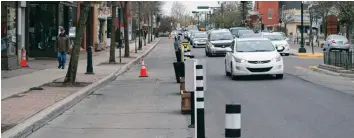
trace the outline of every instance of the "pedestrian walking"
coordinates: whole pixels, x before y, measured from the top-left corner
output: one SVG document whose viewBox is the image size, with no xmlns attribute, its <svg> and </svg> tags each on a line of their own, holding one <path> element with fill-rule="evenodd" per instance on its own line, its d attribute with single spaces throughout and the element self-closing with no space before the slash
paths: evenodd
<svg viewBox="0 0 354 138">
<path fill-rule="evenodd" d="M 147 30 L 145 28 L 144 33 L 144 39 L 148 38 L 147 37 Z"/>
<path fill-rule="evenodd" d="M 63 69 L 65 68 L 66 58 L 66 54 L 69 53 L 70 40 L 68 36 L 68 35 L 65 34 L 65 30 L 64 28 L 60 28 L 60 33 L 57 39 L 56 44 L 56 49 L 55 49 L 57 53 L 58 61 L 59 65 L 58 68 L 62 68 Z"/>
</svg>

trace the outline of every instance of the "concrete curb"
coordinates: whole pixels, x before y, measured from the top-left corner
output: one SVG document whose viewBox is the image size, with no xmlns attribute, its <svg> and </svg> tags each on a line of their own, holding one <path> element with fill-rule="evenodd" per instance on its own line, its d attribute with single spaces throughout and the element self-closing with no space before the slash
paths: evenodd
<svg viewBox="0 0 354 138">
<path fill-rule="evenodd" d="M 16 125 L 16 126 L 5 132 L 0 136 L 3 138 L 22 138 L 26 137 L 43 126 L 48 122 L 52 120 L 67 110 L 98 89 L 117 78 L 117 77 L 125 72 L 141 59 L 147 55 L 156 47 L 160 40 L 158 37 L 156 43 L 154 43 L 152 47 L 146 51 L 144 53 L 133 60 L 126 64 L 117 71 L 112 73 L 96 82 L 95 82 L 80 90 L 74 93 L 54 104 L 46 108 L 33 116 L 22 122 Z"/>
<path fill-rule="evenodd" d="M 323 57 L 323 53 L 313 53 L 315 54 L 309 53 L 295 53 L 296 56 L 301 57 Z"/>
<path fill-rule="evenodd" d="M 327 75 L 340 76 L 348 78 L 354 78 L 354 74 L 350 74 L 340 73 L 335 72 L 324 69 L 318 68 L 319 67 L 314 67 L 310 69 L 316 72 L 327 74 Z"/>
</svg>

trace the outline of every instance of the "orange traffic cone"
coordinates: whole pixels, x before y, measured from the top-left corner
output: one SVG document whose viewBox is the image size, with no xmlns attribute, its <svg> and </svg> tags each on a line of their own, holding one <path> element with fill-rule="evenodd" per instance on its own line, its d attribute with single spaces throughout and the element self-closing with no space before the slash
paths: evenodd
<svg viewBox="0 0 354 138">
<path fill-rule="evenodd" d="M 22 56 L 21 63 L 21 67 L 29 67 L 26 60 L 26 50 L 24 49 L 22 49 Z"/>
<path fill-rule="evenodd" d="M 140 76 L 138 77 L 148 77 L 147 71 L 146 67 L 144 63 L 144 59 L 143 57 L 141 61 L 141 65 Z"/>
</svg>

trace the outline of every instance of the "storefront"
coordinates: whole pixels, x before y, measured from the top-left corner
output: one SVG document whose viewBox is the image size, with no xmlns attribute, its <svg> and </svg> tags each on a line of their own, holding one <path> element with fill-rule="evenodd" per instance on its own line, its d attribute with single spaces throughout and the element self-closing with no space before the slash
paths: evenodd
<svg viewBox="0 0 354 138">
<path fill-rule="evenodd" d="M 18 55 L 17 50 L 18 52 L 18 46 L 17 41 L 18 43 L 17 28 L 17 13 L 17 9 L 18 3 L 14 1 L 8 1 L 4 2 L 5 1 L 1 2 L 1 28 L 2 26 L 1 33 L 1 62 L 2 60 L 1 69 L 4 70 L 10 70 L 19 68 L 18 59 Z"/>
<path fill-rule="evenodd" d="M 77 14 L 71 12 L 76 12 L 76 10 L 71 10 L 77 6 L 76 2 L 62 1 L 58 2 L 52 1 L 33 1 L 29 3 L 29 27 L 28 31 L 29 39 L 29 57 L 51 57 L 55 58 L 56 56 L 55 49 L 55 45 L 56 39 L 59 33 L 59 27 L 64 27 L 68 34 L 70 27 L 72 27 L 76 21 L 76 17 L 72 16 Z"/>
</svg>

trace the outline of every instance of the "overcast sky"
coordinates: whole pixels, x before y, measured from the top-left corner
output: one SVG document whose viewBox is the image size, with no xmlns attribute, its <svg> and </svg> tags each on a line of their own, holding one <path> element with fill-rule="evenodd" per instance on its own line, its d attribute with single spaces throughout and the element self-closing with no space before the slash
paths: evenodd
<svg viewBox="0 0 354 138">
<path fill-rule="evenodd" d="M 208 6 L 215 7 L 220 6 L 217 1 L 179 1 L 182 3 L 186 6 L 186 9 L 188 13 L 193 14 L 190 12 L 194 11 L 208 11 L 206 10 L 198 10 L 197 7 L 198 6 Z M 172 5 L 174 1 L 164 1 L 164 5 L 163 8 L 164 14 L 169 15 L 170 15 L 171 10 L 172 6 Z"/>
</svg>

